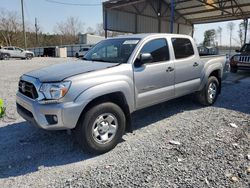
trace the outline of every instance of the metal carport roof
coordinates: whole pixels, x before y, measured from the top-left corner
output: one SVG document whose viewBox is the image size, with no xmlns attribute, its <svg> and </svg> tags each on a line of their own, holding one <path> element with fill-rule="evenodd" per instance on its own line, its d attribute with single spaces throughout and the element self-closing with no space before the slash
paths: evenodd
<svg viewBox="0 0 250 188">
<path fill-rule="evenodd" d="M 245 20 L 247 26 L 247 20 L 250 16 L 250 0 L 110 0 L 103 3 L 104 27 L 105 30 L 119 31 L 132 33 L 163 32 L 191 34 L 193 31 L 193 25 L 198 24 L 225 21 L 241 19 Z"/>
</svg>

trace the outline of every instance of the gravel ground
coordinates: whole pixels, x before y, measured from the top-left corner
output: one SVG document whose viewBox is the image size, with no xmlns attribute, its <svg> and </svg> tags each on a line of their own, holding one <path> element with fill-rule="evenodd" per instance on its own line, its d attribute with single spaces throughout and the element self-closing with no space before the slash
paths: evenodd
<svg viewBox="0 0 250 188">
<path fill-rule="evenodd" d="M 250 182 L 250 127 L 250 74 L 245 72 L 229 76 L 223 85 L 222 93 L 213 107 L 203 107 L 193 102 L 189 96 L 177 99 L 136 112 L 133 117 L 134 132 L 126 134 L 123 141 L 114 150 L 99 156 L 91 156 L 80 150 L 79 146 L 75 143 L 73 138 L 64 131 L 48 132 L 34 128 L 17 115 L 15 108 L 15 95 L 19 76 L 27 71 L 51 64 L 70 60 L 68 59 L 57 59 L 39 58 L 29 61 L 12 60 L 6 61 L 0 61 L 0 97 L 5 100 L 7 108 L 7 116 L 0 121 L 0 187 L 217 187 L 250 188 Z"/>
</svg>

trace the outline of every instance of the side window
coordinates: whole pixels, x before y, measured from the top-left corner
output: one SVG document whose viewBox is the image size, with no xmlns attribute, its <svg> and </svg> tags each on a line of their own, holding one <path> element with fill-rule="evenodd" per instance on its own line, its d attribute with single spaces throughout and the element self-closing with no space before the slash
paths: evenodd
<svg viewBox="0 0 250 188">
<path fill-rule="evenodd" d="M 190 40 L 186 38 L 172 38 L 172 42 L 175 55 L 176 60 L 177 59 L 186 58 L 191 56 L 194 55 L 194 50 L 192 44 Z"/>
<path fill-rule="evenodd" d="M 15 48 L 16 51 L 22 52 L 22 49 L 18 48 Z"/>
<path fill-rule="evenodd" d="M 140 52 L 140 54 L 145 53 L 149 53 L 151 54 L 153 58 L 153 62 L 157 62 L 168 61 L 170 59 L 169 56 L 169 50 L 168 45 L 166 39 L 156 39 L 151 41 L 150 41 L 144 45 Z"/>
<path fill-rule="evenodd" d="M 13 48 L 12 47 L 8 47 L 8 50 L 13 50 Z"/>
</svg>

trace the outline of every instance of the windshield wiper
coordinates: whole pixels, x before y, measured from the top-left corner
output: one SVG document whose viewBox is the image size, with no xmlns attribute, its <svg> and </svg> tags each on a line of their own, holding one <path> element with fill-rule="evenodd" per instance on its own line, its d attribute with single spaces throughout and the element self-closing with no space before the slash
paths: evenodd
<svg viewBox="0 0 250 188">
<path fill-rule="evenodd" d="M 92 61 L 100 62 L 109 63 L 116 63 L 118 62 L 112 61 L 110 61 L 102 59 L 92 59 Z"/>
<path fill-rule="evenodd" d="M 93 60 L 88 59 L 84 57 L 83 56 L 82 60 L 91 61 Z"/>
</svg>

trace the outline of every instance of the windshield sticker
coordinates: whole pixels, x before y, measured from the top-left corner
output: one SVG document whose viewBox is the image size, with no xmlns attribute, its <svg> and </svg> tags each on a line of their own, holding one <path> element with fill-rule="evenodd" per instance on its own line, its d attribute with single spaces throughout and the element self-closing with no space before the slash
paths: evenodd
<svg viewBox="0 0 250 188">
<path fill-rule="evenodd" d="M 124 45 L 127 44 L 133 45 L 138 43 L 140 41 L 138 40 L 127 40 L 123 42 Z"/>
</svg>

